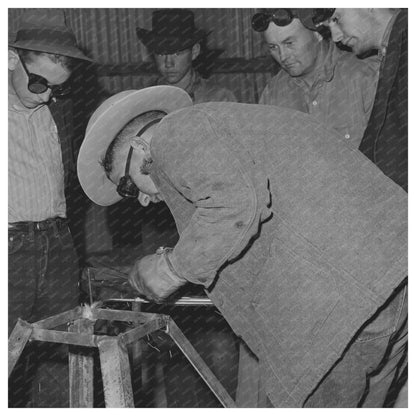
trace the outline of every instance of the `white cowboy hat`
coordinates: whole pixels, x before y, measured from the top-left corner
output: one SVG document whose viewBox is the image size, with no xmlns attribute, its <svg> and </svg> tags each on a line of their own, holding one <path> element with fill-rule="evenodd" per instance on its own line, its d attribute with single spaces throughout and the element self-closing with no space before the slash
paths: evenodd
<svg viewBox="0 0 416 416">
<path fill-rule="evenodd" d="M 107 206 L 114 204 L 122 198 L 117 192 L 117 186 L 109 180 L 100 162 L 102 161 L 110 144 L 119 132 L 134 118 L 146 112 L 156 110 L 163 111 L 167 114 L 179 109 L 192 105 L 192 100 L 184 90 L 171 86 L 155 86 L 139 90 L 129 90 L 118 93 L 106 100 L 94 113 L 90 119 L 86 130 L 86 134 L 78 155 L 77 170 L 81 186 L 89 198 L 98 205 Z"/>
</svg>

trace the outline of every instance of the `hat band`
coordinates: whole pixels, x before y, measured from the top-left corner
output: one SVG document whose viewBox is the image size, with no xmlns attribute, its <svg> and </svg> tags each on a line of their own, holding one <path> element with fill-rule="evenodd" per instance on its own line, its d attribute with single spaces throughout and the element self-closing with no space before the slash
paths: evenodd
<svg viewBox="0 0 416 416">
<path fill-rule="evenodd" d="M 15 42 L 22 41 L 27 41 L 36 42 L 43 41 L 56 44 L 69 45 L 69 44 L 76 45 L 76 41 L 75 37 L 72 33 L 68 31 L 64 31 L 57 29 L 42 29 L 22 29 L 18 31 Z"/>
</svg>

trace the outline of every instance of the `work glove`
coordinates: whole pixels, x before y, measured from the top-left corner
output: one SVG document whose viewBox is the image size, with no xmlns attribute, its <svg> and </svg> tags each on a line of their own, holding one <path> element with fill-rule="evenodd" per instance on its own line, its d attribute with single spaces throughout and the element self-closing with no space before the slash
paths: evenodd
<svg viewBox="0 0 416 416">
<path fill-rule="evenodd" d="M 151 301 L 161 304 L 164 300 L 187 282 L 187 280 L 182 278 L 175 273 L 168 257 L 171 249 L 161 248 L 154 254 L 148 255 L 136 261 L 129 273 L 129 283 L 139 294 Z"/>
</svg>

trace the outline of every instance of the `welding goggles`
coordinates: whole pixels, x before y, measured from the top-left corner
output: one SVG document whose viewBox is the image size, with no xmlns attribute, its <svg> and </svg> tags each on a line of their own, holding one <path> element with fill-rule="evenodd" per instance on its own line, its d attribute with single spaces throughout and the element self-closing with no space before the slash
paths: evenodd
<svg viewBox="0 0 416 416">
<path fill-rule="evenodd" d="M 283 27 L 289 25 L 297 17 L 305 27 L 311 30 L 317 30 L 318 25 L 331 17 L 335 10 L 335 9 L 322 9 L 277 9 L 269 11 L 263 11 L 255 14 L 252 18 L 252 28 L 258 32 L 262 32 L 266 30 L 271 22 L 272 22 L 278 26 Z"/>
</svg>

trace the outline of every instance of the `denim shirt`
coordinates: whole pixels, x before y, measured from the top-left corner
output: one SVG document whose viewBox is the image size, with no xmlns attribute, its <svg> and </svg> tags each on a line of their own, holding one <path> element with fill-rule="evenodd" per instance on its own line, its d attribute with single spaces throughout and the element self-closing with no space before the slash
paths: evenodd
<svg viewBox="0 0 416 416">
<path fill-rule="evenodd" d="M 318 64 L 315 70 L 313 83 L 310 87 L 301 77 L 292 77 L 286 72 L 282 70 L 267 84 L 258 103 L 285 107 L 308 113 L 315 117 L 326 126 L 334 129 L 341 134 L 348 145 L 354 148 L 358 148 L 368 121 L 374 100 L 377 84 L 380 61 L 376 57 L 360 60 L 351 53 L 342 51 L 332 42 L 322 41 L 318 59 Z"/>
<path fill-rule="evenodd" d="M 300 406 L 322 377 L 340 356 L 354 334 L 388 297 L 407 275 L 407 194 L 387 177 L 358 150 L 349 148 L 337 133 L 325 128 L 309 115 L 288 109 L 269 106 L 228 103 L 207 103 L 180 110 L 165 117 L 155 129 L 151 145 L 153 163 L 150 174 L 174 216 L 180 237 L 169 258 L 176 273 L 194 283 L 202 285 L 237 335 L 241 336 L 259 358 L 267 394 L 274 405 L 284 407 Z"/>
</svg>

